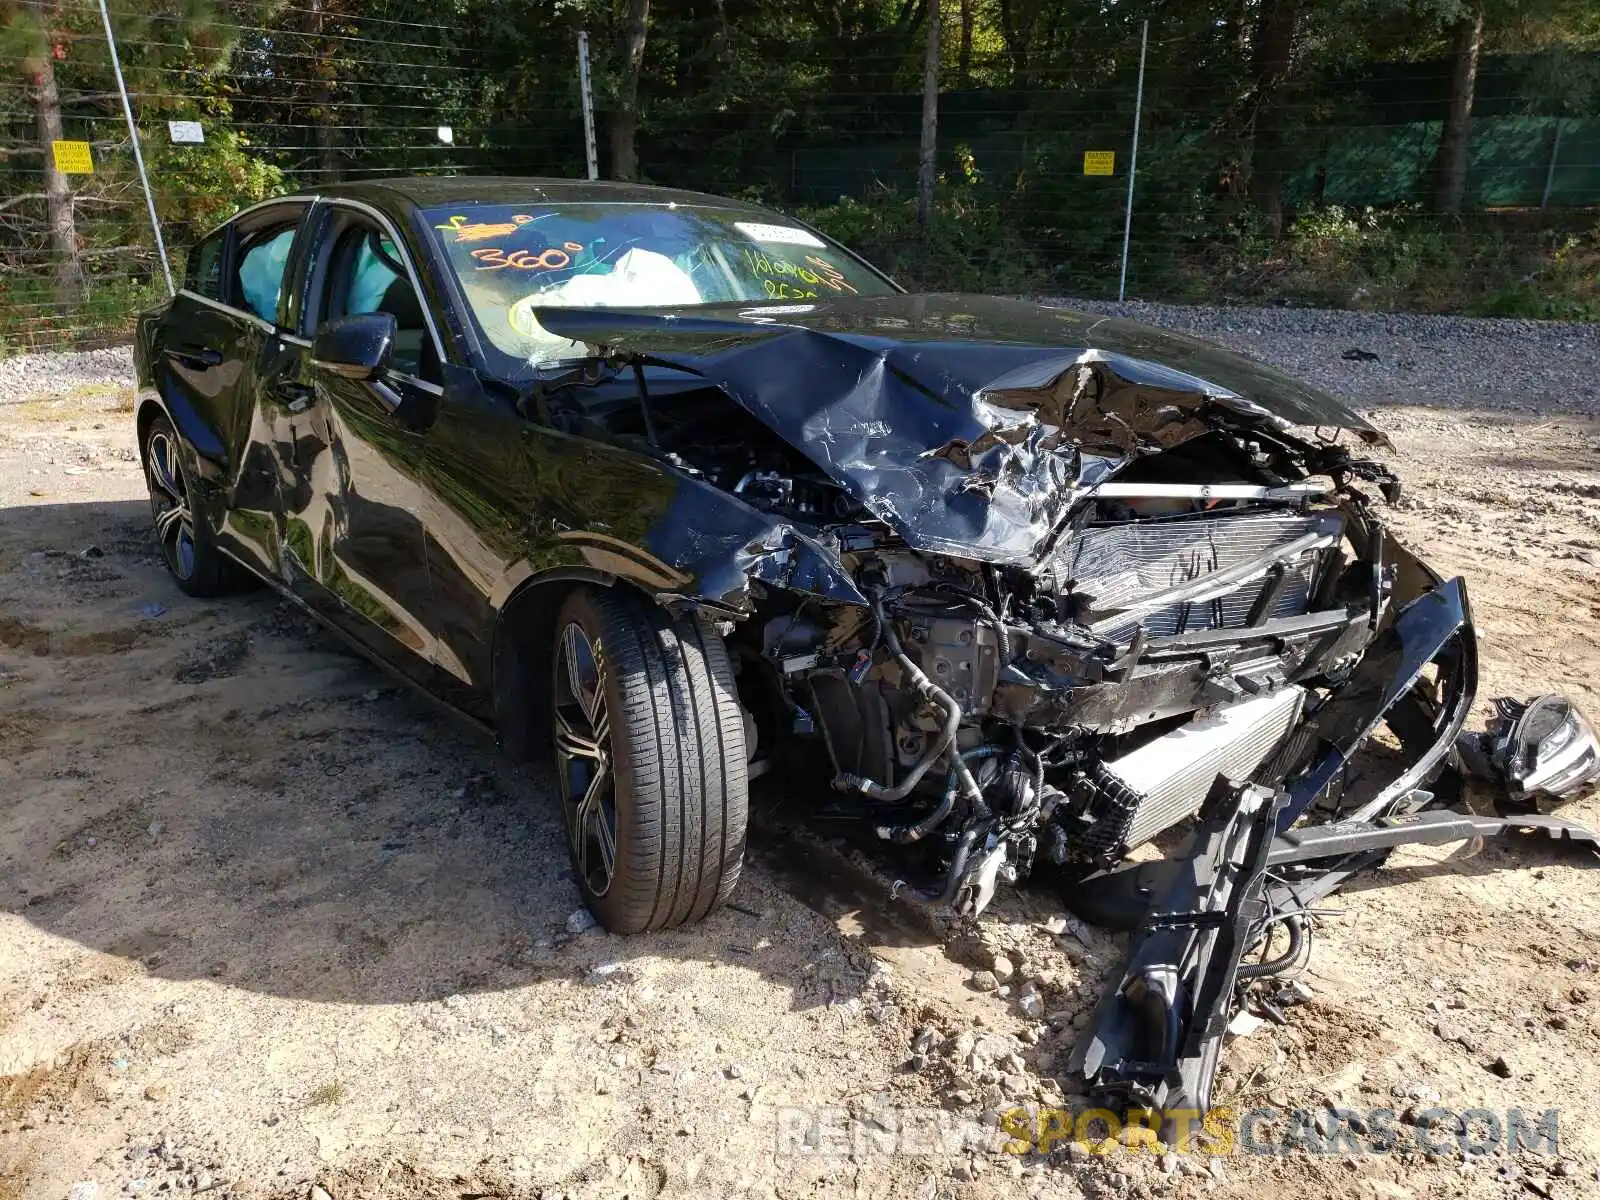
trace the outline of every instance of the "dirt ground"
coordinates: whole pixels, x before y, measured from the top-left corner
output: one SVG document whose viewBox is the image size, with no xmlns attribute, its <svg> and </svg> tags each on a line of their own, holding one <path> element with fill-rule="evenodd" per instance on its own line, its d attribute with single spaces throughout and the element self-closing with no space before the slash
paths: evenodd
<svg viewBox="0 0 1600 1200">
<path fill-rule="evenodd" d="M 992 1121 L 1015 1100 L 1060 1104 L 1066 1054 L 1121 945 L 1099 931 L 1045 924 L 1061 910 L 1043 890 L 1003 895 L 973 934 L 918 922 L 849 854 L 783 819 L 798 798 L 764 793 L 752 862 L 734 904 L 697 929 L 625 939 L 567 928 L 577 904 L 547 777 L 508 768 L 488 741 L 401 690 L 265 591 L 213 603 L 184 599 L 155 558 L 125 389 L 111 388 L 0 409 L 0 1200 L 73 1200 L 195 1192 L 224 1197 L 478 1197 L 1271 1195 L 1414 1197 L 1593 1196 L 1600 1159 L 1600 878 L 1581 854 L 1535 841 L 1407 853 L 1385 881 L 1344 893 L 1316 932 L 1304 1004 L 1226 1048 L 1220 1100 L 1257 1106 L 1559 1110 L 1560 1153 L 1342 1155 L 1223 1152 L 1006 1155 Z M 1480 720 L 1488 697 L 1563 689 L 1600 718 L 1600 423 L 1567 414 L 1386 408 L 1408 494 L 1392 524 L 1442 570 L 1467 575 L 1482 637 Z M 971 988 L 972 968 L 1000 949 L 1016 971 L 1005 995 Z M 802 1110 L 821 1111 L 810 1137 L 843 1129 L 877 1136 L 804 1153 Z M 946 1122 L 941 1144 L 888 1134 L 909 1111 Z M 1044 1000 L 1042 1022 L 1021 1015 L 1026 980 Z M 1566 815 L 1600 823 L 1600 798 L 1572 803 Z"/>
</svg>

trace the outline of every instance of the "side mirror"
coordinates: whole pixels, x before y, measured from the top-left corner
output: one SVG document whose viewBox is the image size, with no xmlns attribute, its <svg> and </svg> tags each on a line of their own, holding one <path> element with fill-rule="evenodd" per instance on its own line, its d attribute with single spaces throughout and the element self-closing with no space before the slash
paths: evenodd
<svg viewBox="0 0 1600 1200">
<path fill-rule="evenodd" d="M 395 316 L 385 311 L 352 315 L 324 322 L 318 329 L 312 347 L 312 365 L 348 379 L 367 381 L 373 379 L 391 364 L 397 325 Z"/>
</svg>

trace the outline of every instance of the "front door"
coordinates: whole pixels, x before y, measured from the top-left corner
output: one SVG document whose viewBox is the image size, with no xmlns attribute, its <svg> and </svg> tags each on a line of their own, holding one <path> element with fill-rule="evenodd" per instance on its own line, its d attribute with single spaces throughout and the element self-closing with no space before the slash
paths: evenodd
<svg viewBox="0 0 1600 1200">
<path fill-rule="evenodd" d="M 404 402 L 408 412 L 435 406 L 440 392 L 438 346 L 397 238 L 378 218 L 333 203 L 313 218 L 315 234 L 301 273 L 300 337 L 285 340 L 284 353 L 263 382 L 263 402 L 277 405 L 282 427 L 273 441 L 282 462 L 281 560 L 285 583 L 296 594 L 383 659 L 423 682 L 431 679 L 431 650 L 423 618 L 430 598 L 423 532 L 427 498 L 421 479 L 425 432 L 400 424 L 394 412 Z M 396 346 L 391 368 L 372 381 L 352 380 L 313 363 L 311 342 L 320 323 L 345 316 L 386 311 L 397 319 Z"/>
</svg>

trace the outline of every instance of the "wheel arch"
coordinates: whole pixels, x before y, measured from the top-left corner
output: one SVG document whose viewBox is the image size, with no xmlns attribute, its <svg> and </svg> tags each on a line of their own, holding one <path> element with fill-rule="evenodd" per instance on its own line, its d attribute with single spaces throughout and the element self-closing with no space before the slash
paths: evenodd
<svg viewBox="0 0 1600 1200">
<path fill-rule="evenodd" d="M 549 702 L 548 688 L 537 682 L 549 678 L 555 619 L 565 598 L 574 587 L 629 587 L 656 604 L 655 597 L 612 574 L 580 566 L 569 566 L 541 571 L 522 580 L 498 608 L 491 643 L 491 697 L 494 723 L 501 749 L 511 760 L 522 762 L 542 760 L 548 756 Z"/>
<path fill-rule="evenodd" d="M 145 464 L 146 440 L 151 425 L 157 417 L 165 417 L 170 423 L 172 419 L 164 404 L 152 393 L 146 393 L 139 400 L 136 411 L 136 435 L 141 465 Z"/>
<path fill-rule="evenodd" d="M 503 752 L 515 761 L 541 760 L 547 756 L 548 689 L 528 682 L 548 679 L 555 619 L 565 596 L 575 587 L 619 588 L 633 593 L 653 605 L 681 615 L 684 609 L 700 610 L 724 619 L 744 617 L 745 613 L 708 599 L 652 589 L 650 585 L 661 581 L 612 572 L 581 564 L 570 564 L 525 575 L 511 587 L 497 607 L 490 647 L 490 685 L 493 722 Z"/>
</svg>

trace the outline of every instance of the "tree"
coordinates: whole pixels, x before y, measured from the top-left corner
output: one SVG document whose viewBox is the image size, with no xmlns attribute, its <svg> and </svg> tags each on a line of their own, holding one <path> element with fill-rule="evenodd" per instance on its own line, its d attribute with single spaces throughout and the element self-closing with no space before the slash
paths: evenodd
<svg viewBox="0 0 1600 1200">
<path fill-rule="evenodd" d="M 38 199 L 44 200 L 57 304 L 64 308 L 76 308 L 83 299 L 84 275 L 76 225 L 74 195 L 68 177 L 56 169 L 51 144 L 63 138 L 62 107 L 54 62 L 66 57 L 69 38 L 65 31 L 51 28 L 50 15 L 41 3 L 18 3 L 6 15 L 5 36 L 0 47 L 15 54 L 25 85 L 31 89 L 37 134 L 37 152 L 41 161 L 42 193 L 25 192 L 6 201 L 7 207 Z"/>
<path fill-rule="evenodd" d="M 932 214 L 936 174 L 937 124 L 940 54 L 940 21 L 939 0 L 927 0 L 927 14 L 925 40 L 922 111 L 919 156 L 917 215 L 919 225 L 926 229 Z"/>
<path fill-rule="evenodd" d="M 74 197 L 67 176 L 56 168 L 52 144 L 63 139 L 63 128 L 59 93 L 51 54 L 39 57 L 35 80 L 37 92 L 36 113 L 45 182 L 45 191 L 51 247 L 54 253 L 57 302 L 64 308 L 74 308 L 82 301 L 84 281 L 76 228 Z"/>
<path fill-rule="evenodd" d="M 323 183 L 337 182 L 343 174 L 339 148 L 340 139 L 339 118 L 333 103 L 333 91 L 336 79 L 336 67 L 339 57 L 324 37 L 327 14 L 326 0 L 308 0 L 303 14 L 306 34 L 305 44 L 320 51 L 302 68 L 311 77 L 309 114 L 314 124 L 320 178 Z"/>
<path fill-rule="evenodd" d="M 1462 13 L 1451 29 L 1451 71 L 1450 94 L 1444 123 L 1431 171 L 1433 208 L 1442 215 L 1459 215 L 1463 204 L 1469 146 L 1471 113 L 1474 99 L 1484 24 L 1484 14 L 1481 8 Z"/>
<path fill-rule="evenodd" d="M 624 35 L 624 59 L 615 102 L 609 117 L 611 168 L 611 177 L 621 180 L 635 180 L 638 175 L 637 135 L 639 124 L 638 101 L 640 76 L 643 68 L 648 27 L 650 0 L 629 0 Z"/>
<path fill-rule="evenodd" d="M 1286 84 L 1294 64 L 1295 42 L 1299 16 L 1299 0 L 1261 0 L 1253 46 L 1253 71 L 1255 86 L 1250 185 L 1250 194 L 1272 237 L 1281 237 L 1284 227 L 1285 140 L 1284 133 Z"/>
<path fill-rule="evenodd" d="M 973 8 L 973 0 L 959 0 L 959 45 L 957 65 L 957 87 L 964 89 L 971 87 L 971 72 L 975 19 Z"/>
</svg>

